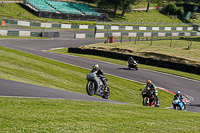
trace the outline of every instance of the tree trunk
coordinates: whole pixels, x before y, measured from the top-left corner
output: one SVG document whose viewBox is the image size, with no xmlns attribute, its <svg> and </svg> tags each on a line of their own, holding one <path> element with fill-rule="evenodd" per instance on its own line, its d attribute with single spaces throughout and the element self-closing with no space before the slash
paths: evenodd
<svg viewBox="0 0 200 133">
<path fill-rule="evenodd" d="M 146 12 L 149 12 L 150 2 L 148 2 Z"/>
<path fill-rule="evenodd" d="M 124 16 L 126 12 L 126 7 L 127 9 L 126 4 L 123 0 L 123 6 L 122 4 L 123 7 L 121 15 Z"/>
<path fill-rule="evenodd" d="M 115 5 L 114 11 L 114 15 L 116 15 L 117 10 L 118 6 L 117 2 Z"/>
</svg>

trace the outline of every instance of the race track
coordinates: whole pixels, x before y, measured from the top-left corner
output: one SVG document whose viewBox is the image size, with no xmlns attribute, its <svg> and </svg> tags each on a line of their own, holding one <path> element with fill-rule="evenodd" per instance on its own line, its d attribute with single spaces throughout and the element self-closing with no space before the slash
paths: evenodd
<svg viewBox="0 0 200 133">
<path fill-rule="evenodd" d="M 180 90 L 183 93 L 189 96 L 194 99 L 194 101 L 188 105 L 187 111 L 191 111 L 196 112 L 200 112 L 200 100 L 199 96 L 200 92 L 200 82 L 168 74 L 161 73 L 147 70 L 139 69 L 139 71 L 131 71 L 126 68 L 126 66 L 119 65 L 98 61 L 84 58 L 80 58 L 75 56 L 64 55 L 53 53 L 49 53 L 42 50 L 61 47 L 75 47 L 83 45 L 101 42 L 103 42 L 103 40 L 86 39 L 80 39 L 64 38 L 66 39 L 44 40 L 25 40 L 21 39 L 19 40 L 5 39 L 0 41 L 0 45 L 3 46 L 14 49 L 40 56 L 55 60 L 74 65 L 89 69 L 91 69 L 91 67 L 94 63 L 98 63 L 105 73 L 113 75 L 131 80 L 136 81 L 143 83 L 144 83 L 149 79 L 151 79 L 155 84 L 157 86 L 168 89 L 172 91 Z M 7 88 L 7 90 L 12 89 L 13 86 L 9 86 L 12 84 L 7 84 L 5 80 L 0 80 L 1 84 L 3 83 L 4 84 L 4 88 Z M 0 91 L 0 95 L 4 94 L 4 96 L 13 96 L 16 94 L 11 94 L 9 93 L 13 91 L 3 94 L 4 89 L 1 87 Z M 25 92 L 30 94 L 26 96 L 33 97 L 40 97 L 42 96 L 37 96 L 37 93 L 33 93 L 33 95 L 27 91 Z M 82 100 L 90 100 L 91 97 L 87 96 L 88 98 Z M 47 95 L 46 95 L 46 97 L 52 97 Z M 66 96 L 65 99 L 69 99 Z M 30 86 L 34 88 L 35 87 L 30 85 Z M 18 96 L 19 94 L 18 93 L 16 92 Z M 12 83 L 15 84 L 16 82 Z M 48 92 L 44 92 L 47 93 L 48 95 Z M 55 98 L 59 98 L 59 96 L 58 97 Z M 100 97 L 99 100 L 101 99 Z"/>
</svg>

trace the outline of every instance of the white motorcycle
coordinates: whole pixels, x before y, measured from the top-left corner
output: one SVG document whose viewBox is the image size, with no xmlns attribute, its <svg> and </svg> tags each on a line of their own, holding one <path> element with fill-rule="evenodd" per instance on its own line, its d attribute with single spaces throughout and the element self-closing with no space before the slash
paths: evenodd
<svg viewBox="0 0 200 133">
<path fill-rule="evenodd" d="M 100 78 L 99 78 L 94 71 L 93 73 L 91 72 L 89 73 L 88 74 L 86 79 L 88 80 L 87 86 L 86 84 L 86 89 L 87 93 L 89 96 L 96 95 L 101 96 L 103 98 L 108 99 L 110 95 L 110 91 L 108 87 L 106 86 L 108 85 L 104 85 Z"/>
</svg>

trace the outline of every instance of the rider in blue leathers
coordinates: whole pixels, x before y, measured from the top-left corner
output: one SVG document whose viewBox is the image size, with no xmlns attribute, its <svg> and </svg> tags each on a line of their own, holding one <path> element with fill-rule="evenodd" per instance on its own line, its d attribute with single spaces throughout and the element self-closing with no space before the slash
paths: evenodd
<svg viewBox="0 0 200 133">
<path fill-rule="evenodd" d="M 183 95 L 180 94 L 180 91 L 176 91 L 176 93 L 174 97 L 174 99 L 178 99 L 179 97 L 180 101 L 184 104 L 185 111 L 186 109 L 186 103 L 183 98 Z"/>
</svg>

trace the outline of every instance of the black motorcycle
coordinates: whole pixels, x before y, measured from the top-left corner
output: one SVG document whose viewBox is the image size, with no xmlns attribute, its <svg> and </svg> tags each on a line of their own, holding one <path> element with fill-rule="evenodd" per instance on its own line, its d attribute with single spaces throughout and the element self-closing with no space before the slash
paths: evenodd
<svg viewBox="0 0 200 133">
<path fill-rule="evenodd" d="M 137 63 L 136 61 L 132 62 L 128 62 L 127 65 L 129 69 L 133 69 L 138 70 Z"/>
<path fill-rule="evenodd" d="M 153 94 L 154 92 L 149 89 L 143 89 L 145 90 L 140 89 L 141 92 L 142 90 L 141 94 L 143 99 L 143 106 L 158 107 L 160 106 L 157 104 L 156 103 L 156 99 Z"/>
</svg>

